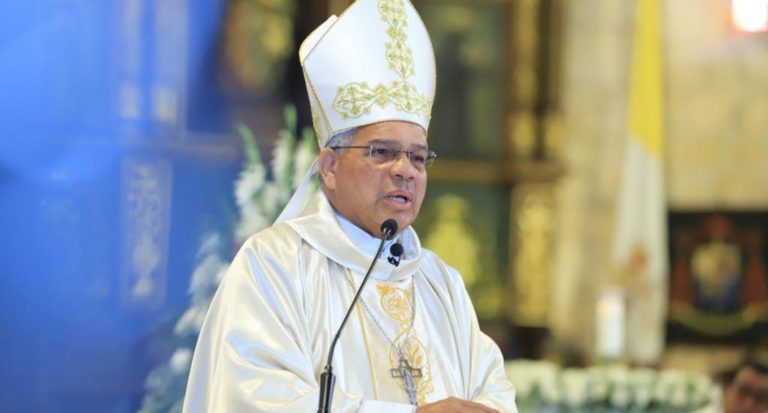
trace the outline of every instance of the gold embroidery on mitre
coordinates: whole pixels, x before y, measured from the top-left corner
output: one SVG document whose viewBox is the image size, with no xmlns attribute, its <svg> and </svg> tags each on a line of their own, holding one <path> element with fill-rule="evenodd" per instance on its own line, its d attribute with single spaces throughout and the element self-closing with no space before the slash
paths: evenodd
<svg viewBox="0 0 768 413">
<path fill-rule="evenodd" d="M 411 331 L 411 319 L 413 315 L 413 310 L 411 296 L 412 292 L 404 289 L 381 284 L 376 286 L 380 294 L 380 303 L 381 307 L 387 315 L 400 322 L 400 331 L 395 338 L 389 353 L 389 360 L 391 368 L 398 368 L 400 357 L 396 349 L 398 347 L 402 348 L 403 353 L 412 367 L 421 369 L 421 377 L 414 377 L 419 406 L 426 403 L 426 396 L 433 393 L 434 389 L 429 360 L 424 346 L 415 331 Z M 397 386 L 404 391 L 406 391 L 404 381 L 398 381 Z"/>
<path fill-rule="evenodd" d="M 319 124 L 320 126 L 320 120 L 318 115 L 313 111 L 311 117 L 312 117 L 312 121 L 313 127 L 315 131 L 320 131 Z"/>
<path fill-rule="evenodd" d="M 371 87 L 365 82 L 353 82 L 338 88 L 337 94 L 331 106 L 346 119 L 357 118 L 365 114 L 370 114 L 371 108 L 375 104 L 383 108 L 391 104 L 399 111 L 423 116 L 428 122 L 431 116 L 431 100 L 426 96 L 420 93 L 415 86 L 406 81 L 415 74 L 415 67 L 412 50 L 407 44 L 407 35 L 404 29 L 408 26 L 404 0 L 379 0 L 378 7 L 381 18 L 388 26 L 386 32 L 392 41 L 385 43 L 385 57 L 388 63 L 388 69 L 396 73 L 402 80 L 392 82 L 390 86 L 381 84 Z"/>
<path fill-rule="evenodd" d="M 390 27 L 385 31 L 393 41 L 385 43 L 385 55 L 388 62 L 389 69 L 395 71 L 404 80 L 415 74 L 412 49 L 406 44 L 407 36 L 404 29 L 407 27 L 407 15 L 403 4 L 403 0 L 383 0 L 379 2 L 379 10 L 382 20 L 387 23 Z"/>
</svg>

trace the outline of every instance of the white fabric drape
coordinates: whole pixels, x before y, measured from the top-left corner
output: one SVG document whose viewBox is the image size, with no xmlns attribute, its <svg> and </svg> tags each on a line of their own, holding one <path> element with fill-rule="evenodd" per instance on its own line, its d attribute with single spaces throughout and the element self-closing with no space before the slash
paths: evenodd
<svg viewBox="0 0 768 413">
<path fill-rule="evenodd" d="M 375 251 L 364 251 L 344 233 L 326 197 L 318 192 L 300 217 L 269 228 L 251 237 L 238 252 L 213 301 L 199 338 L 192 365 L 184 407 L 184 412 L 312 412 L 317 410 L 319 378 L 326 361 L 331 341 L 354 295 L 348 277 L 358 287 Z M 412 252 L 396 267 L 380 258 L 361 296 L 390 338 L 401 337 L 404 322 L 392 317 L 399 309 L 410 310 L 410 301 L 398 299 L 415 292 L 415 322 L 407 351 L 423 373 L 417 381 L 419 399 L 426 404 L 452 396 L 481 402 L 505 412 L 516 412 L 513 387 L 506 378 L 501 354 L 496 344 L 480 331 L 474 311 L 459 274 L 429 251 L 421 248 L 415 232 L 408 227 L 401 236 L 407 238 Z M 392 346 L 360 304 L 352 314 L 337 345 L 333 365 L 336 381 L 332 408 L 333 412 L 412 412 L 406 393 L 390 372 L 393 361 Z"/>
</svg>

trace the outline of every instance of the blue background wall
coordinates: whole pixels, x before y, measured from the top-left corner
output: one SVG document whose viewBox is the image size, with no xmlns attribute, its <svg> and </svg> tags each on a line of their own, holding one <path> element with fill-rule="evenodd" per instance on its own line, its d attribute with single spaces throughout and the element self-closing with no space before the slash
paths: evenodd
<svg viewBox="0 0 768 413">
<path fill-rule="evenodd" d="M 234 215 L 232 183 L 241 163 L 239 139 L 230 133 L 228 106 L 216 87 L 216 43 L 224 7 L 224 0 L 105 1 L 21 0 L 0 3 L 0 410 L 7 412 L 129 412 L 138 409 L 147 372 L 170 354 L 164 343 L 173 322 L 187 304 L 186 289 L 202 234 L 210 230 L 228 231 Z"/>
</svg>

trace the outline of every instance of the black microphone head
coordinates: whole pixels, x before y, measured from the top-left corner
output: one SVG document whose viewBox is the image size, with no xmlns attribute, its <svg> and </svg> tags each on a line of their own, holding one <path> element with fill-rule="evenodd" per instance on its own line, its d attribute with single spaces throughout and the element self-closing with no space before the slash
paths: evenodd
<svg viewBox="0 0 768 413">
<path fill-rule="evenodd" d="M 381 226 L 381 231 L 382 237 L 385 237 L 386 239 L 390 239 L 396 234 L 398 227 L 397 221 L 391 218 L 384 221 Z"/>
<path fill-rule="evenodd" d="M 395 257 L 399 257 L 404 253 L 404 249 L 402 245 L 400 243 L 396 242 L 391 245 L 390 250 L 390 254 Z"/>
</svg>

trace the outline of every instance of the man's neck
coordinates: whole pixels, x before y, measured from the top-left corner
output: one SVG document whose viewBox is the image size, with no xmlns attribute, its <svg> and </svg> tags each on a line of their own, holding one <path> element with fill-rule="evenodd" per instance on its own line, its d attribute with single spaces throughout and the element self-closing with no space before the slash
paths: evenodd
<svg viewBox="0 0 768 413">
<path fill-rule="evenodd" d="M 351 240 L 356 245 L 361 249 L 371 254 L 375 254 L 380 242 L 380 238 L 374 236 L 368 231 L 352 222 L 339 212 L 338 210 L 334 209 L 334 211 L 342 229 Z M 385 242 L 384 252 L 386 252 L 391 245 L 398 238 L 396 237 Z"/>
</svg>

